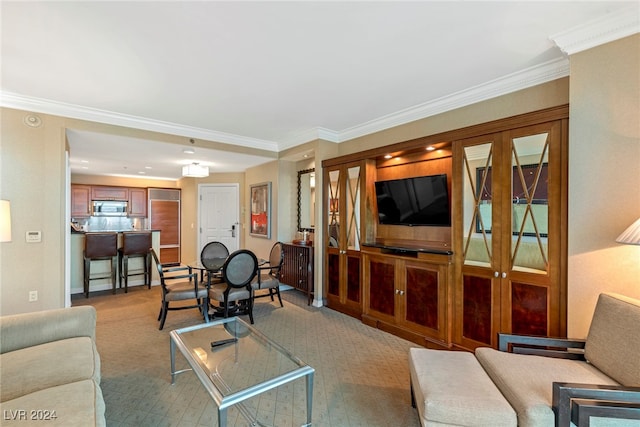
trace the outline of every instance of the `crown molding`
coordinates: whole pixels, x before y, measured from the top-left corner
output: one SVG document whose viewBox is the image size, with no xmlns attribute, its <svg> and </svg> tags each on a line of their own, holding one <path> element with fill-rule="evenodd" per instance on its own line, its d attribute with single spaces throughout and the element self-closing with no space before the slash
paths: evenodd
<svg viewBox="0 0 640 427">
<path fill-rule="evenodd" d="M 331 142 L 337 143 L 341 142 L 340 133 L 323 127 L 314 127 L 302 132 L 298 133 L 292 137 L 280 143 L 279 148 L 280 151 L 287 149 L 306 143 L 320 139 Z"/>
<path fill-rule="evenodd" d="M 278 152 L 278 144 L 274 142 L 227 133 L 194 127 L 118 113 L 82 106 L 26 96 L 0 90 L 0 105 L 3 107 L 54 115 L 143 130 L 187 137 L 271 151 Z"/>
<path fill-rule="evenodd" d="M 432 116 L 506 94 L 561 78 L 569 75 L 569 64 L 567 58 L 561 58 L 518 72 L 514 73 L 492 81 L 425 103 L 391 114 L 339 132 L 339 142 L 345 141 Z"/>
<path fill-rule="evenodd" d="M 636 4 L 633 6 L 621 9 L 611 12 L 602 17 L 553 35 L 549 37 L 562 51 L 569 55 L 583 51 L 640 32 L 640 6 Z"/>
<path fill-rule="evenodd" d="M 305 143 L 319 139 L 339 143 L 442 113 L 567 76 L 569 72 L 568 58 L 560 58 L 450 95 L 387 115 L 341 131 L 336 131 L 321 127 L 316 127 L 300 133 L 289 139 L 279 143 L 237 135 L 165 122 L 85 107 L 5 92 L 0 92 L 0 105 L 6 107 L 133 128 L 225 143 L 277 152 Z"/>
</svg>

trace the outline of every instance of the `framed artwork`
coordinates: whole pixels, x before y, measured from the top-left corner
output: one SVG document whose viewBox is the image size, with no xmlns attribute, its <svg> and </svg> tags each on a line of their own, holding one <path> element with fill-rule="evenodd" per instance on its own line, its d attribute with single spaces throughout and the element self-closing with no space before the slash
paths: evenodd
<svg viewBox="0 0 640 427">
<path fill-rule="evenodd" d="M 250 235 L 257 237 L 261 237 L 269 239 L 271 238 L 271 182 L 266 182 L 264 183 L 254 184 L 250 185 L 251 209 L 251 214 Z"/>
</svg>

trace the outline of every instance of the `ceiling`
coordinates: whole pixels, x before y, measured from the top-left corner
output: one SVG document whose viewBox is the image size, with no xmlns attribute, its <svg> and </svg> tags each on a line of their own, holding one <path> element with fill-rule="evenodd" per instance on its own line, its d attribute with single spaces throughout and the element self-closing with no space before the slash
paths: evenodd
<svg viewBox="0 0 640 427">
<path fill-rule="evenodd" d="M 639 14 L 639 2 L 587 1 L 554 2 L 398 1 L 285 1 L 111 2 L 1 1 L 2 47 L 1 101 L 3 106 L 182 136 L 195 141 L 196 155 L 185 155 L 177 144 L 70 129 L 67 133 L 71 149 L 72 173 L 138 176 L 178 179 L 182 164 L 197 161 L 217 172 L 236 172 L 274 159 L 280 151 L 318 138 L 339 142 L 568 75 L 568 56 L 555 44 L 564 32 L 617 14 Z M 248 155 L 225 147 L 258 147 L 258 155 Z"/>
</svg>

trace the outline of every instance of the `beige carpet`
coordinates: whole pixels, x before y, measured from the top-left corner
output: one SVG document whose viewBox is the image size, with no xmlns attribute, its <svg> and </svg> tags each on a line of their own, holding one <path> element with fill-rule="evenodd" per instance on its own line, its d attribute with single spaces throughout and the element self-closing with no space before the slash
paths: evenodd
<svg viewBox="0 0 640 427">
<path fill-rule="evenodd" d="M 410 404 L 409 378 L 407 358 L 408 349 L 417 345 L 364 325 L 360 321 L 326 308 L 307 307 L 305 296 L 296 290 L 282 292 L 284 308 L 266 298 L 257 299 L 254 313 L 255 327 L 315 368 L 312 425 L 316 427 L 384 426 L 401 427 L 419 426 L 417 412 Z M 201 319 L 195 309 L 169 312 L 163 332 L 158 330 L 159 288 L 134 287 L 126 295 L 120 290 L 117 295 L 91 295 L 89 299 L 79 296 L 73 297 L 73 305 L 92 305 L 98 310 L 97 343 L 102 363 L 102 388 L 106 403 L 106 417 L 109 426 L 217 426 L 217 414 L 215 405 L 193 373 L 189 372 L 178 375 L 175 386 L 170 384 L 169 332 L 174 329 L 200 323 Z M 269 425 L 279 427 L 304 425 L 306 421 L 305 382 L 301 379 L 250 400 L 246 406 L 260 421 L 252 425 L 234 407 L 229 411 L 228 426 Z M 188 367 L 182 356 L 177 354 L 177 368 Z"/>
</svg>

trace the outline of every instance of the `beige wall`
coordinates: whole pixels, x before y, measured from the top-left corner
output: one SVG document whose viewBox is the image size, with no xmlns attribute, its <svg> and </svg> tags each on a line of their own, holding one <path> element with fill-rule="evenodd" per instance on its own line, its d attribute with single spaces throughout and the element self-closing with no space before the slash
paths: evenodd
<svg viewBox="0 0 640 427">
<path fill-rule="evenodd" d="M 569 196 L 568 289 L 568 336 L 582 337 L 586 335 L 597 296 L 602 291 L 613 291 L 640 299 L 640 247 L 616 244 L 615 239 L 623 230 L 640 216 L 640 34 L 570 56 L 571 83 L 570 108 Z"/>
<path fill-rule="evenodd" d="M 12 242 L 0 243 L 0 315 L 62 307 L 64 303 L 64 268 L 65 232 L 69 227 L 64 227 L 65 199 L 65 141 L 63 129 L 67 123 L 67 119 L 56 117 L 44 117 L 41 127 L 32 128 L 22 123 L 26 112 L 2 108 L 0 132 L 1 149 L 0 172 L 0 198 L 11 200 L 12 230 Z M 25 231 L 42 231 L 42 243 L 25 243 Z M 33 290 L 38 291 L 39 301 L 28 303 L 28 293 Z"/>
<path fill-rule="evenodd" d="M 96 185 L 118 186 L 133 187 L 142 187 L 146 188 L 150 187 L 167 188 L 179 188 L 178 183 L 180 181 L 165 180 L 161 180 L 138 178 L 114 177 L 110 176 L 102 176 L 79 174 L 71 174 L 71 184 Z"/>
</svg>

